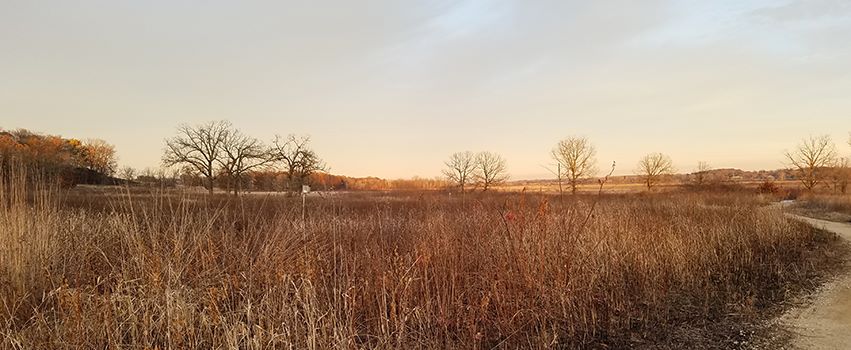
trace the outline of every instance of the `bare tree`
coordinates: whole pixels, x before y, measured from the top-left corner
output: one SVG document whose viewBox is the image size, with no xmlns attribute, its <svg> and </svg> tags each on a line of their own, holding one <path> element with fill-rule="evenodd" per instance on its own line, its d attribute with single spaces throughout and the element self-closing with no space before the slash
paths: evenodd
<svg viewBox="0 0 851 350">
<path fill-rule="evenodd" d="M 276 135 L 271 152 L 271 160 L 282 162 L 286 172 L 287 179 L 287 187 L 288 191 L 292 191 L 305 184 L 310 175 L 318 171 L 323 171 L 327 168 L 324 163 L 310 147 L 310 138 L 307 136 L 302 136 L 288 135 L 286 139 Z"/>
<path fill-rule="evenodd" d="M 154 179 L 156 178 L 156 172 L 153 168 L 149 167 L 145 167 L 147 168 L 144 168 L 139 176 L 140 177 L 144 177 Z"/>
<path fill-rule="evenodd" d="M 222 153 L 222 144 L 227 139 L 232 125 L 226 121 L 214 121 L 202 125 L 194 126 L 183 124 L 178 127 L 178 135 L 166 140 L 166 147 L 163 162 L 166 166 L 183 165 L 188 165 L 200 174 L 206 179 L 206 187 L 211 195 L 214 190 L 214 183 L 216 176 L 216 164 L 221 161 Z"/>
<path fill-rule="evenodd" d="M 237 130 L 231 130 L 225 137 L 221 145 L 223 155 L 218 161 L 230 181 L 230 185 L 234 195 L 238 195 L 245 174 L 250 171 L 268 164 L 272 161 L 271 152 L 262 142 L 255 138 L 248 136 Z"/>
<path fill-rule="evenodd" d="M 508 178 L 507 172 L 506 163 L 503 157 L 495 153 L 484 151 L 486 152 L 479 152 L 476 156 L 476 167 L 475 176 L 479 183 L 481 183 L 483 187 L 483 191 L 487 191 L 491 186 L 505 182 Z"/>
<path fill-rule="evenodd" d="M 694 184 L 699 187 L 701 187 L 705 185 L 707 181 L 707 177 L 710 170 L 712 170 L 711 166 L 707 162 L 699 161 L 696 169 L 694 173 Z"/>
<path fill-rule="evenodd" d="M 834 191 L 843 194 L 847 193 L 848 186 L 851 181 L 851 170 L 849 167 L 849 158 L 843 157 L 836 160 L 833 170 L 830 175 L 830 178 Z"/>
<path fill-rule="evenodd" d="M 476 169 L 476 155 L 469 151 L 453 153 L 445 163 L 447 168 L 443 171 L 444 176 L 451 182 L 458 185 L 462 193 L 464 193 L 466 185 L 473 180 Z"/>
<path fill-rule="evenodd" d="M 578 184 L 581 179 L 593 177 L 598 172 L 595 148 L 586 137 L 570 137 L 566 139 L 561 140 L 551 152 L 552 158 L 557 162 L 559 179 L 566 179 L 571 188 L 572 194 L 576 194 Z"/>
<path fill-rule="evenodd" d="M 135 178 L 136 171 L 133 167 L 127 166 L 126 166 L 122 168 L 120 176 L 127 181 L 133 181 Z"/>
<path fill-rule="evenodd" d="M 785 155 L 790 165 L 798 171 L 800 175 L 800 180 L 806 189 L 811 191 L 820 183 L 824 180 L 836 160 L 836 153 L 835 146 L 829 135 L 825 135 L 817 137 L 810 137 L 802 141 L 794 151 L 787 151 Z"/>
<path fill-rule="evenodd" d="M 636 172 L 640 175 L 644 177 L 644 182 L 648 189 L 658 183 L 663 176 L 670 175 L 675 171 L 672 161 L 668 156 L 661 153 L 652 153 L 643 157 L 639 162 Z"/>
</svg>

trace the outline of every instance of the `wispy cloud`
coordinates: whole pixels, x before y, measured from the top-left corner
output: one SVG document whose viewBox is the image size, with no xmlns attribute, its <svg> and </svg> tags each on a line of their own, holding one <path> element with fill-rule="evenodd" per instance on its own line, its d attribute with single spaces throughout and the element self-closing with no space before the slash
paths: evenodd
<svg viewBox="0 0 851 350">
<path fill-rule="evenodd" d="M 600 158 L 629 164 L 644 152 L 669 150 L 682 169 L 699 158 L 719 166 L 766 167 L 776 166 L 777 145 L 806 133 L 843 132 L 851 113 L 851 5 L 843 1 L 692 0 L 606 1 L 434 0 L 415 3 L 383 0 L 365 2 L 324 0 L 320 2 L 207 2 L 202 6 L 192 1 L 144 2 L 13 2 L 0 5 L 0 113 L 6 126 L 22 126 L 53 133 L 115 140 L 123 161 L 141 167 L 158 163 L 161 141 L 176 123 L 228 118 L 262 139 L 270 133 L 310 133 L 334 170 L 355 175 L 409 176 L 438 174 L 444 155 L 462 149 L 488 149 L 505 154 L 513 171 L 521 175 L 538 171 L 553 143 L 567 134 L 586 134 L 598 144 Z"/>
</svg>

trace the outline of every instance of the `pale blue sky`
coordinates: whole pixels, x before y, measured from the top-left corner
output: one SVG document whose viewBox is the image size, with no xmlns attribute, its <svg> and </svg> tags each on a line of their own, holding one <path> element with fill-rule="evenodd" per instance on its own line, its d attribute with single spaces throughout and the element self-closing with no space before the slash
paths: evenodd
<svg viewBox="0 0 851 350">
<path fill-rule="evenodd" d="M 851 153 L 847 140 L 851 125 L 851 2 L 822 0 L 758 1 L 393 1 L 0 1 L 0 128 L 24 128 L 76 138 L 103 138 L 117 146 L 121 164 L 141 168 L 158 165 L 164 138 L 172 135 L 177 124 L 226 119 L 258 139 L 271 140 L 275 134 L 309 134 L 335 173 L 357 176 L 407 177 L 439 175 L 444 159 L 457 150 L 489 150 L 505 155 L 513 178 L 545 178 L 549 150 L 561 137 L 584 134 L 597 145 L 601 169 L 616 160 L 621 174 L 630 173 L 643 153 L 667 152 L 681 171 L 691 171 L 700 159 L 718 167 L 753 169 L 782 167 L 782 153 L 807 135 L 831 134 L 844 155 Z"/>
</svg>

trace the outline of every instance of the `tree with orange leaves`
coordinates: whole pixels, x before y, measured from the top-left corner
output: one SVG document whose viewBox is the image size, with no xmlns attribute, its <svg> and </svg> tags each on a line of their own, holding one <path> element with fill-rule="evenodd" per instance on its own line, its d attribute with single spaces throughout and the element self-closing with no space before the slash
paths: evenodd
<svg viewBox="0 0 851 350">
<path fill-rule="evenodd" d="M 111 176 L 117 171 L 117 161 L 115 147 L 103 140 L 99 139 L 90 139 L 82 144 L 83 154 L 83 164 L 85 167 L 105 175 Z M 76 140 L 70 140 L 69 144 Z"/>
</svg>

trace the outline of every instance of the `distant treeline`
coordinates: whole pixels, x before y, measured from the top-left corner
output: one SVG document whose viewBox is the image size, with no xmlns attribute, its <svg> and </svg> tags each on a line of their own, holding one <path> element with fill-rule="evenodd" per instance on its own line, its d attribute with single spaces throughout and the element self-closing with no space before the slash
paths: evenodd
<svg viewBox="0 0 851 350">
<path fill-rule="evenodd" d="M 43 176 L 56 177 L 63 186 L 73 186 L 77 184 L 108 184 L 118 182 L 112 176 L 116 167 L 115 147 L 102 140 L 92 139 L 83 141 L 76 139 L 67 139 L 59 136 L 42 134 L 23 129 L 7 131 L 0 128 L 0 171 L 4 177 L 9 175 L 10 171 L 14 169 L 26 169 L 30 176 Z"/>
<path fill-rule="evenodd" d="M 205 179 L 182 168 L 170 171 L 147 169 L 137 172 L 130 168 L 123 168 L 117 176 L 117 161 L 114 147 L 102 140 L 96 139 L 83 140 L 39 133 L 24 129 L 6 130 L 0 128 L 0 172 L 6 177 L 11 170 L 26 169 L 30 176 L 48 176 L 58 179 L 63 186 L 69 187 L 79 184 L 117 184 L 126 182 L 137 185 L 176 186 L 204 186 Z M 369 191 L 392 190 L 427 190 L 442 189 L 448 186 L 447 181 L 438 178 L 434 179 L 419 178 L 390 180 L 373 177 L 358 178 L 331 174 L 323 172 L 310 173 L 305 183 L 317 190 L 356 190 Z M 239 184 L 242 189 L 249 191 L 262 191 L 277 192 L 290 190 L 290 178 L 287 172 L 267 169 L 257 169 L 240 177 Z M 218 189 L 231 190 L 238 183 L 223 170 L 216 177 L 215 184 Z"/>
<path fill-rule="evenodd" d="M 698 175 L 702 175 L 705 182 L 712 183 L 759 181 L 773 181 L 796 180 L 797 178 L 794 170 L 785 169 L 749 171 L 729 168 L 723 169 L 712 169 L 683 174 L 674 174 L 670 176 L 670 182 L 687 184 L 693 182 Z M 610 183 L 640 183 L 642 180 L 640 175 L 626 175 L 624 176 L 615 176 L 610 178 Z"/>
<path fill-rule="evenodd" d="M 317 190 L 416 190 L 444 188 L 447 181 L 416 178 L 408 180 L 386 180 L 375 178 L 354 178 L 329 174 L 327 166 L 318 153 L 312 149 L 310 137 L 291 134 L 285 137 L 277 135 L 268 143 L 245 133 L 227 121 L 222 120 L 192 125 L 182 124 L 177 127 L 175 136 L 166 139 L 163 164 L 171 169 L 179 169 L 181 184 L 187 186 L 203 186 L 212 194 L 216 188 L 224 189 L 236 195 L 240 192 L 251 191 L 300 192 L 305 184 Z M 132 174 L 134 172 L 122 170 L 122 173 Z M 124 177 L 129 180 L 138 180 L 131 177 Z"/>
<path fill-rule="evenodd" d="M 312 190 L 327 191 L 337 191 L 341 190 L 358 191 L 412 190 L 438 190 L 447 188 L 450 184 L 446 180 L 438 178 L 431 179 L 416 177 L 409 179 L 395 179 L 391 180 L 374 177 L 367 177 L 361 178 L 330 174 L 323 172 L 311 173 L 305 182 Z M 241 178 L 239 186 L 243 190 L 251 192 L 286 192 L 289 188 L 288 184 L 289 178 L 285 171 L 267 170 L 259 170 L 250 172 Z M 205 179 L 196 175 L 187 173 L 178 176 L 178 181 L 169 182 L 174 184 L 178 183 L 185 186 L 204 186 Z M 234 179 L 228 178 L 227 174 L 220 174 L 216 179 L 216 188 L 223 190 L 230 191 L 234 185 Z M 157 177 L 140 175 L 133 180 L 138 183 L 151 183 L 157 180 Z"/>
</svg>

